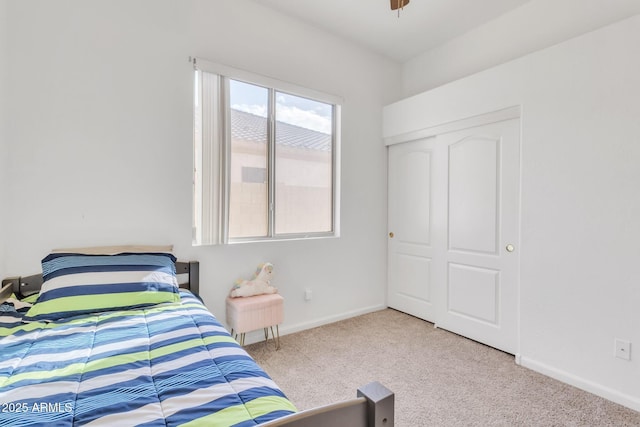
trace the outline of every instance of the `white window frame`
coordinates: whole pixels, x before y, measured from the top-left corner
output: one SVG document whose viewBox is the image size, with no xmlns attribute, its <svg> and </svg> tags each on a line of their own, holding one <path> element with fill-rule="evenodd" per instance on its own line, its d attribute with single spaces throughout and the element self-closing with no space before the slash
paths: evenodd
<svg viewBox="0 0 640 427">
<path fill-rule="evenodd" d="M 340 148 L 341 110 L 342 98 L 243 70 L 226 66 L 198 58 L 194 58 L 194 127 L 193 246 L 204 245 L 229 244 L 247 242 L 339 237 L 340 223 Z M 226 106 L 229 95 L 229 79 L 240 81 L 255 85 L 333 105 L 332 138 L 332 231 L 282 234 L 275 234 L 275 212 L 273 191 L 275 186 L 275 158 L 273 154 L 274 146 L 268 147 L 271 151 L 268 170 L 269 212 L 268 236 L 237 238 L 229 238 L 229 183 L 228 176 L 231 158 L 230 147 L 230 112 Z M 209 92 L 212 96 L 203 96 Z"/>
</svg>

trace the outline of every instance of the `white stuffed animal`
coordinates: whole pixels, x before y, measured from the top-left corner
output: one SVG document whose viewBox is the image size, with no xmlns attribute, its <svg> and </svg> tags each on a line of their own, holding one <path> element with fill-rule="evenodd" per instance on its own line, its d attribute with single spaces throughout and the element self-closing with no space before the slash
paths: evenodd
<svg viewBox="0 0 640 427">
<path fill-rule="evenodd" d="M 256 272 L 251 280 L 243 280 L 241 279 L 237 280 L 230 293 L 230 297 L 246 297 L 256 295 L 277 293 L 277 288 L 271 285 L 271 281 L 273 270 L 273 265 L 270 263 L 263 263 L 258 266 Z"/>
</svg>

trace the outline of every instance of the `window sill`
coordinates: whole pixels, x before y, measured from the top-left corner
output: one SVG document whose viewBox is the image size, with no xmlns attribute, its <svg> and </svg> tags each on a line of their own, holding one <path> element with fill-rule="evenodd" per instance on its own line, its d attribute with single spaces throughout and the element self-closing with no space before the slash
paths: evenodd
<svg viewBox="0 0 640 427">
<path fill-rule="evenodd" d="M 291 235 L 279 237 L 259 238 L 238 238 L 229 240 L 227 244 L 231 245 L 251 243 L 261 243 L 291 241 L 302 241 L 315 240 L 326 239 L 339 238 L 339 235 L 336 233 L 325 233 L 321 234 L 297 235 Z"/>
</svg>

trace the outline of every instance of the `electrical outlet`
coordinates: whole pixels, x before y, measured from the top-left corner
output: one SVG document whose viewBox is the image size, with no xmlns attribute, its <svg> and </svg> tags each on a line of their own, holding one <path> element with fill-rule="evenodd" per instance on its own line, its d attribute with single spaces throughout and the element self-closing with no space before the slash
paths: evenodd
<svg viewBox="0 0 640 427">
<path fill-rule="evenodd" d="M 631 342 L 619 339 L 615 339 L 615 357 L 625 360 L 631 360 Z"/>
</svg>

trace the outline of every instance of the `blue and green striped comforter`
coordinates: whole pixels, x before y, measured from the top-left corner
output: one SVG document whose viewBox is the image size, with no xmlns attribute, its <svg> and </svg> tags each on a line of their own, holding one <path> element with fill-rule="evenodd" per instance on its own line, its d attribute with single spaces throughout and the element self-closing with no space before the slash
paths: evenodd
<svg viewBox="0 0 640 427">
<path fill-rule="evenodd" d="M 133 425 L 152 426 L 197 425 L 210 426 L 251 426 L 292 413 L 296 410 L 272 380 L 231 337 L 213 315 L 189 291 L 180 291 L 181 302 L 125 311 L 113 311 L 81 316 L 66 321 L 19 323 L 19 313 L 0 313 L 0 426 L 128 426 Z"/>
</svg>

